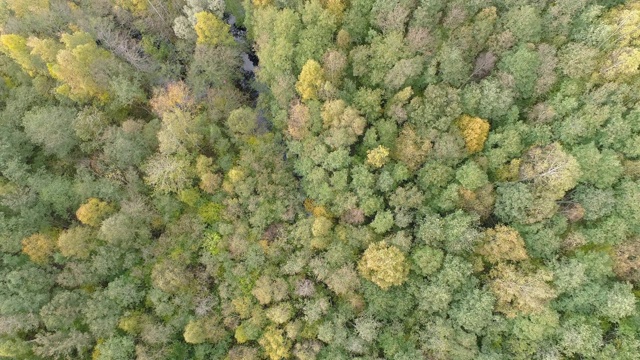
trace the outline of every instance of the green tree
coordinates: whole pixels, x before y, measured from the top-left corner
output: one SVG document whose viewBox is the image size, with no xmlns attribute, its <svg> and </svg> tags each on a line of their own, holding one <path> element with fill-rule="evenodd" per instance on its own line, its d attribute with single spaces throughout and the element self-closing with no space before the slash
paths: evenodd
<svg viewBox="0 0 640 360">
<path fill-rule="evenodd" d="M 530 5 L 527 5 L 509 10 L 505 15 L 505 28 L 512 32 L 519 42 L 539 43 L 543 30 L 543 22 L 539 14 L 539 10 Z"/>
<path fill-rule="evenodd" d="M 161 154 L 157 154 L 148 159 L 143 168 L 147 174 L 145 180 L 157 190 L 164 193 L 169 192 L 177 192 L 186 187 L 191 183 L 192 171 L 190 161 L 182 157 L 165 155 Z"/>
<path fill-rule="evenodd" d="M 523 45 L 522 45 L 505 56 L 499 64 L 498 67 L 512 76 L 515 82 L 515 88 L 520 98 L 526 99 L 530 98 L 533 94 L 537 78 L 537 72 L 540 65 L 540 59 L 538 54 L 534 51 Z"/>
<path fill-rule="evenodd" d="M 102 343 L 98 344 L 95 349 L 92 356 L 96 359 L 103 360 L 101 359 L 126 360 L 130 359 L 134 356 L 135 350 L 135 344 L 132 338 L 118 336 L 116 337 L 111 337 L 107 339 Z"/>
<path fill-rule="evenodd" d="M 35 143 L 43 146 L 48 153 L 55 154 L 62 158 L 66 157 L 78 143 L 78 140 L 70 129 L 76 117 L 76 112 L 74 108 L 59 106 L 53 107 L 37 107 L 26 113 L 22 121 L 27 136 Z"/>
<path fill-rule="evenodd" d="M 87 259 L 97 245 L 95 239 L 95 235 L 90 228 L 81 226 L 73 227 L 64 231 L 58 236 L 57 245 L 63 255 L 67 257 L 76 257 L 82 259 Z"/>
</svg>

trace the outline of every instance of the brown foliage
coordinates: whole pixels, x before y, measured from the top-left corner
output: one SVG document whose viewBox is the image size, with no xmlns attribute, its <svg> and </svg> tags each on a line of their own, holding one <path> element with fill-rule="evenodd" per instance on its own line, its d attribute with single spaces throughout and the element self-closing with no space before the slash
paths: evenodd
<svg viewBox="0 0 640 360">
<path fill-rule="evenodd" d="M 478 80 L 482 79 L 490 74 L 494 67 L 498 59 L 492 52 L 488 51 L 480 54 L 476 59 L 474 69 L 472 75 L 472 77 Z"/>
<path fill-rule="evenodd" d="M 290 107 L 288 125 L 287 129 L 289 134 L 293 139 L 300 140 L 304 138 L 309 132 L 310 115 L 309 110 L 307 106 L 298 101 L 294 101 Z"/>
<path fill-rule="evenodd" d="M 489 217 L 493 210 L 496 198 L 495 190 L 492 184 L 488 184 L 474 191 L 464 188 L 459 188 L 459 193 L 461 202 L 460 207 L 467 211 L 478 214 L 482 220 Z"/>
<path fill-rule="evenodd" d="M 163 116 L 163 114 L 177 108 L 184 110 L 191 110 L 194 105 L 194 100 L 187 85 L 183 81 L 171 83 L 165 87 L 156 89 L 155 88 L 153 97 L 150 101 L 150 104 L 154 112 L 159 116 Z"/>
<path fill-rule="evenodd" d="M 495 228 L 486 230 L 484 239 L 477 252 L 485 257 L 486 260 L 492 263 L 504 261 L 520 261 L 528 258 L 524 242 L 518 231 L 510 227 L 498 224 Z"/>
<path fill-rule="evenodd" d="M 426 159 L 428 154 L 432 147 L 432 143 L 429 139 L 419 136 L 413 127 L 406 124 L 402 129 L 396 141 L 395 152 L 395 157 L 400 161 L 407 165 L 409 169 L 414 170 L 418 169 L 423 164 Z"/>
<path fill-rule="evenodd" d="M 613 259 L 614 259 L 614 271 L 622 279 L 638 283 L 640 280 L 640 238 L 634 238 L 629 241 L 622 244 L 616 247 Z"/>
<path fill-rule="evenodd" d="M 353 208 L 348 210 L 342 215 L 341 220 L 344 222 L 354 225 L 362 224 L 365 220 L 364 210 L 357 208 Z"/>
</svg>

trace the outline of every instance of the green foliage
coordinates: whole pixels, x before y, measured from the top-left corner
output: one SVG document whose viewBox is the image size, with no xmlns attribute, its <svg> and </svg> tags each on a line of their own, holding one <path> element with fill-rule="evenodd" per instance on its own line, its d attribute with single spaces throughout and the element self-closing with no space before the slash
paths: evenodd
<svg viewBox="0 0 640 360">
<path fill-rule="evenodd" d="M 48 153 L 55 154 L 62 158 L 66 157 L 78 143 L 78 139 L 69 131 L 76 116 L 75 108 L 61 107 L 41 107 L 35 108 L 26 113 L 22 121 L 27 136 L 35 143 L 44 147 Z"/>
<path fill-rule="evenodd" d="M 500 68 L 509 73 L 513 77 L 515 84 L 515 89 L 520 98 L 529 99 L 533 94 L 535 84 L 537 77 L 536 73 L 540 64 L 540 59 L 537 53 L 524 45 L 522 45 L 506 55 L 506 56 L 499 65 Z"/>
<path fill-rule="evenodd" d="M 0 1 L 0 357 L 22 359 L 363 359 L 636 359 L 640 349 L 637 289 L 640 279 L 640 93 L 640 6 L 636 0 L 570 1 L 319 0 L 51 1 Z"/>
<path fill-rule="evenodd" d="M 475 162 L 467 162 L 461 167 L 456 171 L 456 178 L 461 185 L 466 188 L 470 190 L 475 190 L 487 184 L 488 182 L 488 178 L 485 172 L 481 170 Z"/>
<path fill-rule="evenodd" d="M 389 210 L 384 212 L 378 212 L 373 220 L 370 225 L 376 233 L 380 234 L 384 233 L 388 231 L 392 228 L 393 224 L 393 215 Z"/>
<path fill-rule="evenodd" d="M 132 358 L 135 352 L 135 348 L 134 341 L 128 337 L 110 337 L 103 342 L 97 345 L 93 354 L 93 358 L 100 360 L 107 359 L 120 360 L 124 360 Z"/>
<path fill-rule="evenodd" d="M 436 272 L 442 265 L 444 254 L 442 250 L 436 248 L 425 246 L 426 247 L 421 247 L 413 252 L 412 257 L 413 263 L 416 271 L 423 276 L 427 276 L 432 274 Z"/>
</svg>

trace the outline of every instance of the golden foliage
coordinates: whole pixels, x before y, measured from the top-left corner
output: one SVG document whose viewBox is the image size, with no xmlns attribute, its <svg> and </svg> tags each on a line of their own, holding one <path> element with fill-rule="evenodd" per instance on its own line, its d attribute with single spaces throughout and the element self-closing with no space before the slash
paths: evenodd
<svg viewBox="0 0 640 360">
<path fill-rule="evenodd" d="M 211 172 L 208 172 L 201 175 L 200 178 L 199 188 L 205 192 L 211 194 L 215 193 L 215 191 L 219 189 L 222 183 L 222 175 Z"/>
<path fill-rule="evenodd" d="M 48 0 L 10 0 L 6 2 L 7 7 L 14 12 L 15 15 L 20 18 L 30 13 L 42 13 L 48 11 L 50 5 Z"/>
<path fill-rule="evenodd" d="M 333 225 L 333 224 L 330 219 L 327 218 L 323 216 L 319 216 L 314 219 L 314 222 L 312 226 L 312 235 L 318 237 L 327 235 L 331 229 Z"/>
<path fill-rule="evenodd" d="M 220 319 L 216 316 L 209 316 L 209 317 L 192 320 L 186 325 L 183 335 L 186 342 L 192 344 L 198 344 L 206 342 L 213 343 L 220 341 L 224 337 L 225 333 L 224 329 L 220 325 Z"/>
<path fill-rule="evenodd" d="M 529 149 L 523 157 L 519 167 L 519 180 L 524 181 L 528 181 L 532 183 L 533 189 L 536 193 L 556 199 L 562 198 L 566 192 L 576 186 L 577 182 L 581 175 L 581 170 L 578 162 L 572 155 L 565 151 L 559 143 L 556 142 L 542 147 L 539 146 Z"/>
<path fill-rule="evenodd" d="M 274 327 L 268 327 L 259 340 L 259 343 L 263 348 L 269 359 L 274 360 L 289 358 L 290 345 L 285 339 L 283 335 L 283 331 Z"/>
<path fill-rule="evenodd" d="M 306 198 L 303 204 L 306 210 L 311 213 L 314 217 L 322 217 L 331 218 L 332 216 L 329 212 L 324 206 L 316 205 L 314 201 L 312 199 L 308 198 Z"/>
<path fill-rule="evenodd" d="M 610 81 L 618 79 L 625 80 L 632 76 L 640 75 L 640 3 L 636 2 L 629 2 L 629 3 L 618 7 L 611 10 L 605 18 L 605 23 L 613 34 L 609 39 L 614 49 L 609 53 L 609 57 L 603 63 L 600 73 L 605 79 Z"/>
<path fill-rule="evenodd" d="M 273 4 L 273 0 L 252 0 L 253 5 L 257 7 L 264 7 Z"/>
<path fill-rule="evenodd" d="M 90 198 L 86 203 L 80 206 L 76 212 L 76 216 L 80 222 L 89 226 L 98 227 L 103 220 L 114 211 L 113 207 L 106 202 L 100 200 L 96 198 Z"/>
<path fill-rule="evenodd" d="M 367 151 L 367 163 L 372 166 L 376 168 L 381 168 L 387 162 L 389 155 L 389 149 L 381 145 L 380 144 L 377 148 Z"/>
<path fill-rule="evenodd" d="M 486 230 L 484 239 L 477 252 L 483 256 L 488 262 L 495 263 L 505 261 L 520 261 L 528 258 L 524 241 L 516 229 L 502 225 L 497 225 L 495 228 Z"/>
<path fill-rule="evenodd" d="M 174 110 L 176 108 L 186 111 L 192 110 L 194 106 L 194 100 L 187 85 L 182 81 L 170 83 L 165 87 L 154 90 L 153 98 L 149 102 L 153 110 L 157 115 L 162 116 L 167 112 Z"/>
<path fill-rule="evenodd" d="M 116 58 L 108 51 L 98 47 L 95 41 L 90 34 L 83 32 L 76 32 L 72 34 L 62 34 L 60 41 L 65 45 L 65 49 L 59 51 L 56 57 L 56 63 L 48 64 L 49 72 L 56 79 L 64 83 L 56 89 L 57 92 L 79 102 L 87 101 L 94 98 L 104 103 L 110 98 L 110 90 L 108 68 Z"/>
<path fill-rule="evenodd" d="M 322 86 L 324 82 L 324 72 L 320 64 L 314 60 L 310 59 L 304 64 L 295 87 L 303 100 L 316 99 L 318 91 Z"/>
<path fill-rule="evenodd" d="M 134 14 L 139 15 L 143 13 L 147 10 L 150 3 L 148 0 L 116 0 L 116 5 L 117 5 L 133 13 Z"/>
<path fill-rule="evenodd" d="M 344 0 L 322 0 L 322 4 L 332 15 L 336 17 L 336 19 L 341 20 L 345 9 L 346 9 L 346 5 Z"/>
<path fill-rule="evenodd" d="M 505 182 L 517 181 L 519 176 L 519 170 L 521 163 L 521 159 L 517 158 L 518 159 L 513 159 L 508 163 L 499 168 L 496 172 L 496 176 L 497 180 Z"/>
<path fill-rule="evenodd" d="M 394 285 L 398 286 L 403 284 L 407 279 L 409 271 L 409 266 L 403 253 L 397 247 L 388 245 L 384 241 L 372 244 L 367 248 L 358 264 L 358 270 L 363 277 L 373 282 L 382 289 L 385 290 Z"/>
<path fill-rule="evenodd" d="M 351 36 L 347 30 L 343 29 L 341 29 L 338 33 L 336 37 L 336 43 L 340 49 L 348 49 L 351 44 L 351 40 L 352 42 Z"/>
<path fill-rule="evenodd" d="M 347 105 L 342 99 L 329 101 L 324 103 L 321 114 L 324 128 L 329 130 L 326 132 L 325 143 L 335 148 L 351 145 L 357 141 L 357 137 L 363 134 L 366 126 L 366 121 L 357 110 L 352 107 Z"/>
<path fill-rule="evenodd" d="M 496 195 L 492 184 L 487 184 L 474 191 L 461 187 L 460 187 L 458 191 L 460 197 L 461 205 L 460 203 L 461 208 L 469 212 L 475 213 L 479 215 L 481 219 L 487 219 L 491 214 L 494 208 L 496 197 Z"/>
<path fill-rule="evenodd" d="M 460 130 L 465 141 L 466 147 L 469 153 L 475 153 L 481 151 L 488 136 L 490 126 L 487 121 L 477 117 L 472 117 L 464 114 L 457 122 L 457 125 Z"/>
<path fill-rule="evenodd" d="M 36 263 L 42 264 L 47 262 L 49 258 L 55 251 L 55 238 L 43 234 L 37 233 L 22 240 L 22 252 L 29 256 L 32 261 Z"/>
</svg>

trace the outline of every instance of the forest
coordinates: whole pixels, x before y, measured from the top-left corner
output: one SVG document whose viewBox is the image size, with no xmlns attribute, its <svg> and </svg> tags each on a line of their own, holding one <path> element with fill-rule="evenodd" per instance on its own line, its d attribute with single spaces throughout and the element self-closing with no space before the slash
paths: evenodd
<svg viewBox="0 0 640 360">
<path fill-rule="evenodd" d="M 349 360 L 583 360 L 635 360 L 640 354 L 640 0 L 0 0 L 0 359 L 183 360 Z"/>
</svg>

